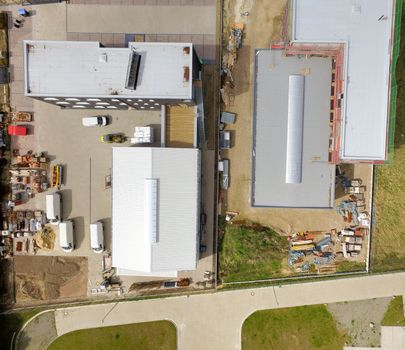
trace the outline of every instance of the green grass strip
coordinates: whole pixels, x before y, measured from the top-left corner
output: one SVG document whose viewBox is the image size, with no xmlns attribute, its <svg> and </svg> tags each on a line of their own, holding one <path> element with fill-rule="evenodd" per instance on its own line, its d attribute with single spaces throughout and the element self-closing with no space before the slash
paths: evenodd
<svg viewBox="0 0 405 350">
<path fill-rule="evenodd" d="M 395 134 L 396 112 L 397 93 L 397 89 L 396 68 L 400 50 L 401 28 L 401 20 L 402 16 L 403 0 L 396 0 L 395 7 L 394 31 L 393 36 L 393 47 L 391 69 L 391 84 L 390 107 L 389 115 L 388 138 L 388 163 L 392 163 L 394 158 Z"/>
</svg>

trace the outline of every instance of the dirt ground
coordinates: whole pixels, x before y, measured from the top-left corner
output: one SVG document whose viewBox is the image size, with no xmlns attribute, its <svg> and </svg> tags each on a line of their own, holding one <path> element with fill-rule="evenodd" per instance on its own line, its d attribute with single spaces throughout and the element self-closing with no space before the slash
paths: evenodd
<svg viewBox="0 0 405 350">
<path fill-rule="evenodd" d="M 336 303 L 326 305 L 329 311 L 337 322 L 337 326 L 348 333 L 348 346 L 369 347 L 375 347 L 380 344 L 381 326 L 380 324 L 391 300 L 391 298 L 377 298 L 379 299 L 374 299 L 351 302 Z M 370 327 L 371 322 L 376 326 L 374 328 Z"/>
<path fill-rule="evenodd" d="M 235 85 L 233 92 L 235 96 L 234 101 L 225 109 L 237 114 L 236 123 L 225 127 L 231 131 L 234 142 L 232 149 L 222 152 L 222 157 L 230 159 L 230 188 L 221 194 L 221 203 L 222 211 L 228 210 L 239 213 L 238 220 L 246 219 L 271 227 L 280 232 L 288 234 L 294 231 L 306 230 L 311 231 L 328 231 L 332 228 L 340 229 L 346 227 L 343 220 L 334 209 L 297 209 L 275 208 L 251 208 L 250 203 L 252 131 L 253 91 L 254 84 L 253 77 L 254 59 L 253 61 L 254 48 L 268 48 L 271 42 L 280 40 L 281 34 L 281 20 L 287 1 L 283 0 L 266 1 L 262 0 L 255 1 L 245 0 L 225 0 L 224 5 L 224 38 L 228 38 L 230 25 L 235 21 L 245 21 L 245 29 L 243 41 L 243 46 L 239 51 L 237 61 L 232 73 Z M 371 166 L 362 164 L 358 170 L 357 168 L 352 172 L 363 178 L 368 190 L 372 172 Z M 338 204 L 342 198 L 338 198 Z"/>
<path fill-rule="evenodd" d="M 207 147 L 210 151 L 215 149 L 215 122 L 217 110 L 216 96 L 215 95 L 218 90 L 218 74 L 217 65 L 203 65 L 203 84 L 204 100 L 209 102 L 204 102 L 205 128 L 206 128 L 205 133 L 206 133 Z"/>
<path fill-rule="evenodd" d="M 17 303 L 66 298 L 82 297 L 87 295 L 87 259 L 83 257 L 68 257 L 34 256 L 16 256 L 14 259 L 15 281 L 15 290 Z"/>
</svg>

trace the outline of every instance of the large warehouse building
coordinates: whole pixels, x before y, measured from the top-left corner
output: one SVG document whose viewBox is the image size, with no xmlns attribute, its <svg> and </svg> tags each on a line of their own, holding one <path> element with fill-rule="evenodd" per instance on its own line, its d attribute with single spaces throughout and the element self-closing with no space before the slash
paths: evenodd
<svg viewBox="0 0 405 350">
<path fill-rule="evenodd" d="M 255 92 L 254 100 L 251 205 L 261 207 L 285 207 L 330 208 L 334 205 L 335 164 L 350 162 L 382 163 L 387 161 L 390 105 L 391 67 L 394 13 L 394 0 L 290 0 L 291 39 L 283 44 L 273 45 L 271 50 L 257 50 L 255 57 Z"/>
<path fill-rule="evenodd" d="M 195 91 L 192 80 L 199 79 L 200 63 L 191 43 L 166 43 L 130 42 L 126 48 L 118 48 L 104 47 L 98 42 L 62 41 L 24 41 L 24 66 L 25 82 L 24 91 L 25 95 L 65 108 L 83 109 L 88 108 L 104 110 L 125 109 L 130 108 L 152 110 L 160 109 L 160 105 L 169 105 L 184 104 L 193 105 L 195 101 Z"/>
<path fill-rule="evenodd" d="M 342 110 L 341 119 L 341 140 L 336 140 L 340 145 L 340 161 L 384 161 L 387 157 L 387 139 L 391 74 L 391 65 L 394 4 L 394 0 L 346 0 L 342 1 L 328 0 L 294 0 L 292 10 L 292 46 L 313 44 L 313 51 L 322 50 L 324 45 L 341 44 L 343 48 L 342 94 L 339 98 Z"/>
<path fill-rule="evenodd" d="M 329 107 L 331 76 L 331 58 L 322 58 L 300 59 L 294 56 L 284 57 L 281 50 L 257 50 L 255 55 L 256 69 L 256 94 L 254 120 L 252 192 L 251 204 L 254 206 L 299 207 L 327 208 L 333 206 L 334 194 L 334 178 L 335 166 L 328 163 L 329 121 Z"/>
<path fill-rule="evenodd" d="M 183 148 L 113 147 L 113 154 L 112 243 L 112 252 L 113 266 L 117 268 L 117 274 L 122 275 L 176 277 L 179 271 L 192 270 L 196 268 L 198 256 L 198 234 L 200 199 L 200 153 L 199 149 Z"/>
</svg>

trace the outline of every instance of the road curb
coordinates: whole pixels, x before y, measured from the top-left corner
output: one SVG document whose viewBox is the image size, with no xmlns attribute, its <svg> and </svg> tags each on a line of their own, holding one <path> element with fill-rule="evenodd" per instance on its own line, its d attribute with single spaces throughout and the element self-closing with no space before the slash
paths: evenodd
<svg viewBox="0 0 405 350">
<path fill-rule="evenodd" d="M 45 310 L 41 311 L 35 315 L 30 318 L 30 319 L 26 321 L 18 332 L 16 337 L 13 339 L 15 339 L 14 344 L 11 341 L 10 350 L 18 350 L 18 346 L 20 339 L 21 334 L 27 326 L 30 323 L 36 318 L 42 315 L 43 314 L 50 312 L 53 312 L 55 317 L 55 313 L 56 309 L 52 309 L 50 310 Z"/>
</svg>

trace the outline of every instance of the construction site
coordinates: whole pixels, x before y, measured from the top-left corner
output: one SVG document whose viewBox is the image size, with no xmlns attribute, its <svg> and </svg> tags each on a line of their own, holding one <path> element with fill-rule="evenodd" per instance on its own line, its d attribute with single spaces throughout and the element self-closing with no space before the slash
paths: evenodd
<svg viewBox="0 0 405 350">
<path fill-rule="evenodd" d="M 220 163 L 228 165 L 222 174 L 220 201 L 220 211 L 230 225 L 249 222 L 270 227 L 288 240 L 289 248 L 282 260 L 282 267 L 274 277 L 310 273 L 328 274 L 337 272 L 368 271 L 372 217 L 373 164 L 381 164 L 386 161 L 390 142 L 386 137 L 389 126 L 387 108 L 389 97 L 389 84 L 384 77 L 390 74 L 390 57 L 383 54 L 376 58 L 386 70 L 374 78 L 385 82 L 372 90 L 363 105 L 370 104 L 369 116 L 375 120 L 375 126 L 365 119 L 357 89 L 363 84 L 366 90 L 367 78 L 362 73 L 360 58 L 371 52 L 363 33 L 351 40 L 358 43 L 358 47 L 349 50 L 346 42 L 333 32 L 320 34 L 323 21 L 334 21 L 342 28 L 358 19 L 375 34 L 375 38 L 382 46 L 391 39 L 393 18 L 393 3 L 368 5 L 372 11 L 363 16 L 361 3 L 334 17 L 333 11 L 313 0 L 305 4 L 295 1 L 256 2 L 246 1 L 225 1 L 224 8 L 222 71 L 222 114 L 233 114 L 233 122 L 221 121 L 221 128 L 231 139 L 230 146 L 220 148 Z M 306 87 L 300 98 L 290 95 L 292 77 L 300 79 Z M 298 106 L 303 105 L 301 121 L 294 125 L 290 118 L 290 102 Z M 349 77 L 356 85 L 347 83 Z"/>
</svg>

